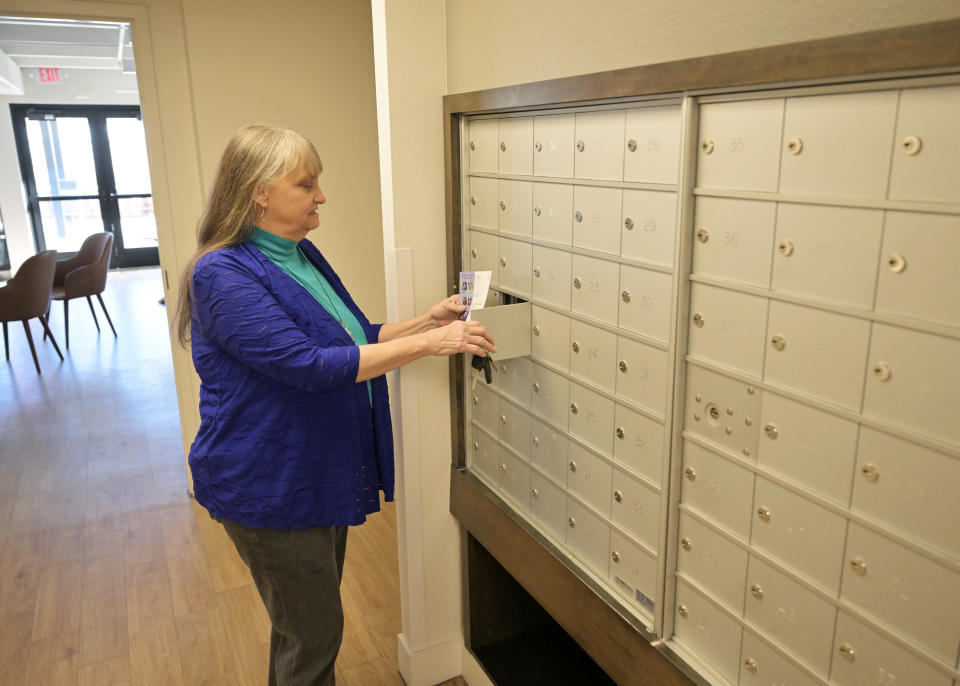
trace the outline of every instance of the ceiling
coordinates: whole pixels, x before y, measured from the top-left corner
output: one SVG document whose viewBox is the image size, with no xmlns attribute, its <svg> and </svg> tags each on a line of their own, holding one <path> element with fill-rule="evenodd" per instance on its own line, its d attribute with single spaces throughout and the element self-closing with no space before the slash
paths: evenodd
<svg viewBox="0 0 960 686">
<path fill-rule="evenodd" d="M 5 17 L 0 16 L 0 50 L 23 70 L 40 67 L 54 67 L 73 70 L 80 69 L 111 70 L 133 73 L 135 69 L 129 25 L 123 23 Z"/>
</svg>

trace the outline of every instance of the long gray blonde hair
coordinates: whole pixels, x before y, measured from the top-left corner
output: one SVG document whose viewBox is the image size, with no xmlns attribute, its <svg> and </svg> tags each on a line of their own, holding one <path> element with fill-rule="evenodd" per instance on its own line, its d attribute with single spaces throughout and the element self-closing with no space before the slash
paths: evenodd
<svg viewBox="0 0 960 686">
<path fill-rule="evenodd" d="M 259 189 L 269 187 L 302 164 L 313 176 L 322 173 L 322 164 L 314 145 L 299 133 L 287 129 L 263 125 L 254 125 L 241 128 L 232 136 L 221 157 L 215 179 L 197 230 L 199 246 L 181 276 L 175 323 L 180 344 L 185 348 L 190 338 L 192 303 L 192 278 L 197 261 L 207 253 L 243 242 L 250 236 L 258 208 L 253 199 Z"/>
</svg>

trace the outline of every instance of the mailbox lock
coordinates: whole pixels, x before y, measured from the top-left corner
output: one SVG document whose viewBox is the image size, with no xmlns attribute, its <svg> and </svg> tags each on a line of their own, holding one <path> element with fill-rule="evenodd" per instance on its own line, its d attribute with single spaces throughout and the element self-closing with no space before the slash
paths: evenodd
<svg viewBox="0 0 960 686">
<path fill-rule="evenodd" d="M 624 220 L 624 225 L 627 230 L 632 230 L 634 227 L 634 222 L 632 218 L 628 217 Z"/>
<path fill-rule="evenodd" d="M 506 267 L 507 262 L 506 258 L 501 256 L 499 259 L 499 263 L 502 267 Z"/>
<path fill-rule="evenodd" d="M 539 326 L 534 326 L 532 330 L 533 335 L 535 336 L 539 336 L 541 331 Z"/>
<path fill-rule="evenodd" d="M 778 437 L 778 428 L 776 424 L 772 423 L 767 423 L 764 427 L 764 432 L 767 437 L 774 440 Z"/>
<path fill-rule="evenodd" d="M 532 387 L 535 394 L 540 392 L 540 387 L 539 383 L 534 382 Z"/>
<path fill-rule="evenodd" d="M 692 318 L 693 322 L 698 328 L 702 328 L 704 324 L 704 316 L 700 313 L 695 313 Z"/>
<path fill-rule="evenodd" d="M 475 195 L 470 197 L 470 201 L 471 205 L 477 205 L 477 198 Z"/>
<path fill-rule="evenodd" d="M 531 442 L 534 447 L 539 447 L 540 443 L 539 439 L 537 436 L 533 436 L 535 437 L 532 437 Z"/>
<path fill-rule="evenodd" d="M 469 147 L 471 151 L 475 151 L 476 150 L 476 146 L 474 141 L 470 141 L 469 146 Z"/>
<path fill-rule="evenodd" d="M 618 551 L 612 551 L 611 555 L 611 559 L 616 563 L 618 563 L 620 559 L 620 555 Z"/>
<path fill-rule="evenodd" d="M 709 408 L 709 412 L 711 419 L 715 420 L 719 420 L 720 414 L 719 409 L 715 406 L 711 405 Z"/>
<path fill-rule="evenodd" d="M 853 646 L 847 643 L 844 643 L 839 646 L 839 651 L 843 657 L 849 661 L 854 661 L 855 657 L 855 651 Z"/>
<path fill-rule="evenodd" d="M 541 274 L 541 270 L 539 266 L 534 266 L 533 269 L 533 274 L 535 278 L 539 278 Z"/>
<path fill-rule="evenodd" d="M 476 249 L 471 249 L 471 254 L 472 258 L 476 259 L 478 255 L 478 253 Z"/>
<path fill-rule="evenodd" d="M 878 480 L 879 476 L 879 471 L 877 467 L 873 464 L 868 463 L 862 467 L 861 471 L 863 476 L 869 481 L 874 482 Z"/>
<path fill-rule="evenodd" d="M 500 150 L 502 151 L 506 151 L 507 147 L 505 141 L 501 141 L 500 144 Z"/>
<path fill-rule="evenodd" d="M 867 564 L 865 560 L 859 557 L 853 557 L 850 564 L 852 569 L 857 573 L 862 575 L 866 573 L 867 569 Z"/>
<path fill-rule="evenodd" d="M 681 539 L 680 544 L 684 550 L 689 551 L 692 549 L 692 542 L 689 538 L 685 537 Z"/>
<path fill-rule="evenodd" d="M 893 254 L 887 260 L 890 270 L 894 273 L 898 274 L 904 271 L 907 265 L 906 259 L 901 254 Z"/>
<path fill-rule="evenodd" d="M 803 144 L 802 139 L 798 138 L 793 138 L 788 142 L 787 147 L 790 153 L 794 155 L 798 155 L 802 152 L 803 148 Z"/>
<path fill-rule="evenodd" d="M 682 604 L 678 606 L 678 613 L 681 617 L 686 618 L 688 617 L 688 610 L 686 606 Z"/>
<path fill-rule="evenodd" d="M 500 469 L 502 473 L 506 473 L 507 469 L 507 465 L 503 463 L 500 464 Z"/>
<path fill-rule="evenodd" d="M 631 300 L 631 293 L 627 290 L 625 290 L 621 292 L 621 300 L 625 303 L 629 303 Z"/>
<path fill-rule="evenodd" d="M 783 336 L 779 335 L 774 335 L 771 340 L 771 344 L 774 349 L 778 351 L 782 351 L 785 347 L 785 340 Z"/>
<path fill-rule="evenodd" d="M 792 241 L 789 240 L 785 240 L 779 243 L 778 249 L 781 254 L 788 257 L 794 253 L 794 247 Z"/>
<path fill-rule="evenodd" d="M 507 372 L 507 368 L 505 363 L 500 363 L 499 367 L 499 371 L 504 374 Z"/>
<path fill-rule="evenodd" d="M 538 489 L 534 488 L 531 491 L 531 496 L 535 498 L 538 498 L 539 494 Z"/>
<path fill-rule="evenodd" d="M 575 519 L 572 517 L 568 519 L 568 524 L 570 528 L 575 528 L 576 524 Z"/>
<path fill-rule="evenodd" d="M 761 586 L 757 584 L 753 584 L 750 589 L 753 596 L 758 599 L 762 599 L 763 595 L 763 590 Z"/>
<path fill-rule="evenodd" d="M 766 521 L 770 521 L 772 514 L 768 507 L 760 507 L 758 510 L 758 515 L 761 520 Z"/>
<path fill-rule="evenodd" d="M 583 152 L 585 147 L 583 140 L 578 140 L 576 144 L 576 147 L 579 152 Z"/>
<path fill-rule="evenodd" d="M 922 145 L 922 140 L 917 136 L 911 135 L 904 138 L 901 142 L 901 148 L 906 154 L 912 156 L 917 154 L 921 151 Z"/>
<path fill-rule="evenodd" d="M 622 493 L 620 490 L 616 490 L 613 494 L 614 499 L 617 503 L 621 503 L 622 501 Z"/>
<path fill-rule="evenodd" d="M 714 148 L 714 144 L 712 140 L 704 140 L 701 144 L 701 148 L 705 154 L 709 155 L 713 152 Z"/>
<path fill-rule="evenodd" d="M 622 373 L 626 373 L 628 370 L 628 366 L 626 361 L 625 360 L 621 360 L 618 364 L 618 368 Z"/>
<path fill-rule="evenodd" d="M 533 208 L 533 212 L 535 216 L 540 216 L 541 214 L 541 209 L 538 205 Z"/>
<path fill-rule="evenodd" d="M 757 673 L 758 669 L 757 664 L 755 660 L 751 658 L 747 658 L 744 663 L 745 668 L 751 673 Z"/>
<path fill-rule="evenodd" d="M 575 277 L 573 280 L 573 287 L 579 290 L 582 286 L 582 282 L 579 277 Z"/>
<path fill-rule="evenodd" d="M 536 152 L 540 152 L 542 149 L 542 145 L 540 141 L 536 141 L 534 145 L 534 148 Z"/>
<path fill-rule="evenodd" d="M 630 152 L 635 152 L 637 149 L 637 141 L 634 139 L 630 139 L 627 143 L 627 148 L 628 148 Z"/>
<path fill-rule="evenodd" d="M 621 427 L 617 427 L 615 432 L 618 439 L 623 439 L 625 435 L 625 430 Z"/>
<path fill-rule="evenodd" d="M 873 365 L 873 373 L 880 381 L 887 382 L 891 377 L 892 371 L 888 364 L 880 362 Z"/>
<path fill-rule="evenodd" d="M 579 211 L 576 211 L 574 216 L 575 220 L 579 223 L 583 221 L 583 216 L 582 212 L 578 210 Z"/>
<path fill-rule="evenodd" d="M 480 446 L 479 442 L 476 442 L 476 440 L 473 444 L 473 448 L 474 450 L 478 450 Z"/>
<path fill-rule="evenodd" d="M 706 228 L 702 228 L 696 231 L 696 235 L 697 239 L 702 243 L 707 243 L 709 239 L 709 232 Z"/>
<path fill-rule="evenodd" d="M 691 467 L 687 467 L 685 470 L 685 475 L 688 480 L 692 481 L 696 479 L 696 473 L 695 469 Z"/>
<path fill-rule="evenodd" d="M 506 204 L 504 200 L 500 200 L 499 205 L 501 211 L 505 211 L 506 209 Z"/>
<path fill-rule="evenodd" d="M 573 341 L 571 345 L 571 348 L 574 353 L 579 353 L 580 349 L 580 345 L 577 341 Z"/>
<path fill-rule="evenodd" d="M 507 419 L 505 415 L 500 415 L 499 419 L 500 423 L 504 425 L 507 423 Z"/>
<path fill-rule="evenodd" d="M 571 403 L 570 407 L 571 413 L 576 414 L 578 413 L 578 407 L 577 403 L 573 402 L 575 403 Z"/>
</svg>

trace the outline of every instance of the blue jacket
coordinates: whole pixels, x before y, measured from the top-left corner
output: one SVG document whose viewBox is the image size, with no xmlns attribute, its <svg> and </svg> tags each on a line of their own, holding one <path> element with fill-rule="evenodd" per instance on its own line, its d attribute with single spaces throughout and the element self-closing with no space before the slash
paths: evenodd
<svg viewBox="0 0 960 686">
<path fill-rule="evenodd" d="M 313 296 L 248 241 L 203 255 L 193 273 L 192 357 L 202 383 L 200 391 L 201 424 L 189 455 L 196 499 L 215 516 L 253 527 L 292 529 L 326 525 L 354 525 L 364 522 L 366 514 L 379 510 L 379 490 L 392 501 L 394 485 L 393 445 L 386 377 L 372 379 L 373 411 L 365 384 L 356 382 L 360 350 L 336 319 L 325 310 Z M 378 340 L 380 325 L 371 325 L 347 292 L 339 278 L 314 245 L 304 239 L 299 245 L 361 322 L 371 343 Z"/>
</svg>

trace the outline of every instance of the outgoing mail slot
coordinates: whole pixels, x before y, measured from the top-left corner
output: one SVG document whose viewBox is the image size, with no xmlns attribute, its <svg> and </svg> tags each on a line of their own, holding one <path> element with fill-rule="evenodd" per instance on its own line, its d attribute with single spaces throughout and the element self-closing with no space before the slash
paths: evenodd
<svg viewBox="0 0 960 686">
<path fill-rule="evenodd" d="M 689 441 L 684 441 L 681 501 L 717 522 L 745 540 L 749 538 L 751 519 L 751 499 L 744 495 L 753 493 L 754 477 L 752 472 Z"/>
<path fill-rule="evenodd" d="M 939 436 L 960 444 L 960 424 L 957 420 L 957 410 L 960 406 L 960 343 L 957 339 L 913 331 L 874 322 L 870 350 L 864 406 L 864 413 L 892 423 Z"/>
<path fill-rule="evenodd" d="M 848 505 L 852 476 L 852 465 L 857 446 L 858 424 L 840 417 L 788 399 L 768 391 L 763 394 L 762 411 L 760 420 L 759 463 L 829 497 L 844 506 Z"/>
<path fill-rule="evenodd" d="M 698 197 L 695 202 L 693 254 L 693 273 L 700 275 L 711 276 L 765 288 L 770 286 L 771 257 L 776 209 L 775 203 L 720 198 Z"/>
<path fill-rule="evenodd" d="M 767 349 L 764 372 L 764 380 L 799 390 L 855 410 L 859 409 L 864 379 L 864 370 L 870 327 L 870 321 L 778 301 L 770 303 L 770 310 L 766 341 Z"/>
<path fill-rule="evenodd" d="M 470 222 L 472 226 L 497 230 L 499 221 L 498 214 L 498 202 L 499 198 L 498 183 L 496 179 L 477 177 L 469 177 L 470 189 L 469 203 L 470 209 Z"/>
<path fill-rule="evenodd" d="M 680 153 L 680 136 L 681 112 L 678 106 L 664 107 L 636 108 L 626 111 L 625 140 L 624 180 L 634 182 L 672 184 L 677 184 Z"/>
<path fill-rule="evenodd" d="M 872 308 L 877 272 L 877 259 L 883 222 L 883 211 L 835 207 L 782 204 L 778 207 L 773 272 L 773 290 L 788 293 L 792 293 L 867 309 Z"/>
<path fill-rule="evenodd" d="M 697 186 L 704 188 L 720 188 L 776 192 L 780 155 L 780 145 L 784 103 L 781 99 L 706 104 L 700 107 L 699 151 L 697 170 Z"/>
<path fill-rule="evenodd" d="M 571 286 L 572 256 L 569 252 L 534 245 L 532 249 L 532 291 L 534 297 L 562 308 L 569 309 L 571 305 Z"/>
<path fill-rule="evenodd" d="M 535 238 L 553 242 L 568 246 L 572 244 L 573 196 L 573 186 L 555 183 L 533 183 L 532 231 Z"/>
<path fill-rule="evenodd" d="M 758 478 L 754 502 L 754 521 L 751 539 L 752 546 L 765 551 L 826 588 L 836 592 L 839 586 L 846 522 L 845 518 L 793 492 L 762 478 Z"/>
<path fill-rule="evenodd" d="M 951 203 L 960 203 L 960 156 L 957 151 L 960 138 L 960 85 L 929 88 L 905 89 L 900 94 L 897 129 L 894 144 L 893 164 L 890 186 L 890 199 Z"/>
<path fill-rule="evenodd" d="M 676 599 L 675 638 L 691 652 L 713 668 L 730 684 L 736 683 L 739 670 L 738 660 L 740 653 L 742 630 L 741 624 L 729 616 L 682 580 L 677 579 Z"/>
<path fill-rule="evenodd" d="M 659 415 L 664 415 L 665 409 L 668 378 L 668 354 L 664 351 L 621 336 L 618 339 L 616 363 L 616 394 L 637 403 Z"/>
<path fill-rule="evenodd" d="M 658 485 L 662 483 L 664 465 L 663 450 L 663 438 L 664 428 L 662 424 L 621 405 L 617 404 L 615 409 L 614 456 L 616 462 L 641 475 Z"/>
<path fill-rule="evenodd" d="M 620 252 L 621 256 L 653 263 L 669 267 L 673 267 L 677 219 L 677 197 L 675 193 L 669 192 L 638 190 L 624 190 L 622 215 L 620 223 Z"/>
<path fill-rule="evenodd" d="M 828 674 L 832 644 L 832 631 L 836 618 L 836 606 L 787 576 L 756 556 L 750 556 L 749 569 L 746 581 L 746 618 L 764 630 L 764 635 L 780 643 L 823 676 Z"/>
<path fill-rule="evenodd" d="M 879 274 L 876 310 L 903 316 L 960 327 L 960 216 L 898 212 L 887 212 L 883 244 L 879 262 Z"/>
<path fill-rule="evenodd" d="M 591 567 L 605 576 L 608 572 L 610 529 L 608 524 L 571 498 L 567 498 L 567 514 L 566 541 L 569 547 Z"/>
<path fill-rule="evenodd" d="M 539 116 L 534 117 L 534 172 L 535 176 L 572 178 L 574 173 L 574 114 L 563 115 Z"/>
<path fill-rule="evenodd" d="M 677 566 L 679 570 L 736 612 L 743 613 L 744 584 L 746 576 L 748 555 L 746 550 L 688 514 L 681 511 L 679 518 L 679 535 L 680 545 L 677 554 Z"/>
<path fill-rule="evenodd" d="M 533 117 L 528 117 L 503 118 L 499 122 L 499 140 L 498 144 L 499 174 L 522 175 L 531 175 L 533 168 Z"/>
<path fill-rule="evenodd" d="M 761 393 L 756 387 L 695 365 L 688 365 L 685 405 L 684 430 L 726 448 L 739 456 L 751 461 L 756 460 L 760 420 Z"/>
<path fill-rule="evenodd" d="M 943 661 L 954 663 L 960 643 L 960 574 L 926 557 L 893 542 L 855 523 L 851 523 L 847 541 L 841 596 L 887 624 L 922 644 Z"/>
<path fill-rule="evenodd" d="M 498 183 L 499 203 L 498 208 L 499 220 L 499 227 L 502 232 L 530 236 L 532 232 L 532 186 L 531 182 L 499 179 Z"/>
<path fill-rule="evenodd" d="M 615 255 L 620 253 L 620 223 L 622 191 L 618 189 L 583 186 L 574 187 L 573 244 L 577 247 Z"/>
<path fill-rule="evenodd" d="M 468 135 L 469 163 L 469 172 L 498 173 L 498 119 L 478 119 L 470 121 Z"/>
<path fill-rule="evenodd" d="M 890 170 L 890 143 L 893 137 L 897 103 L 897 91 L 882 91 L 788 98 L 786 106 L 783 141 L 781 151 L 780 192 L 837 196 L 884 198 Z"/>
<path fill-rule="evenodd" d="M 549 363 L 564 370 L 569 370 L 571 351 L 571 342 L 570 335 L 571 321 L 569 317 L 544 308 L 533 306 L 531 327 L 532 333 L 532 357 Z"/>
<path fill-rule="evenodd" d="M 608 517 L 610 516 L 610 489 L 613 470 L 611 464 L 574 443 L 570 443 L 566 479 L 568 490 L 578 496 L 596 510 Z"/>
<path fill-rule="evenodd" d="M 617 337 L 614 333 L 583 323 L 578 320 L 571 320 L 570 369 L 572 373 L 612 392 L 615 388 L 617 368 Z"/>
<path fill-rule="evenodd" d="M 623 110 L 595 112 L 574 115 L 576 119 L 575 171 L 576 179 L 622 180 L 624 153 L 623 147 L 625 114 Z"/>
<path fill-rule="evenodd" d="M 619 326 L 665 343 L 669 341 L 672 282 L 672 275 L 641 268 L 623 265 L 620 271 L 620 289 Z"/>
<path fill-rule="evenodd" d="M 960 460 L 865 426 L 861 428 L 854 479 L 852 508 L 960 558 L 960 528 L 957 524 L 956 511 L 956 495 L 960 490 Z"/>
</svg>

